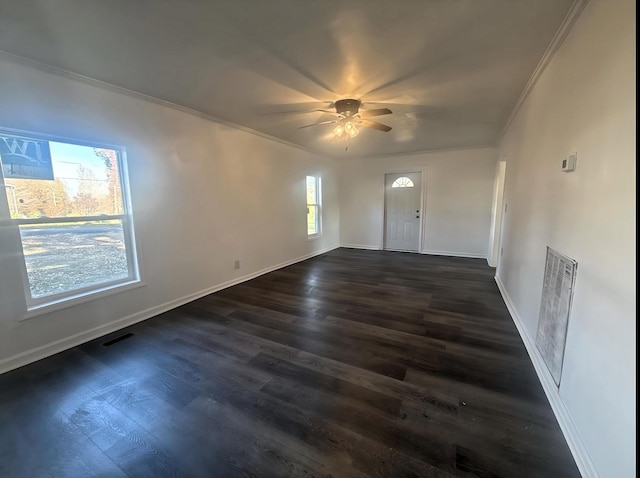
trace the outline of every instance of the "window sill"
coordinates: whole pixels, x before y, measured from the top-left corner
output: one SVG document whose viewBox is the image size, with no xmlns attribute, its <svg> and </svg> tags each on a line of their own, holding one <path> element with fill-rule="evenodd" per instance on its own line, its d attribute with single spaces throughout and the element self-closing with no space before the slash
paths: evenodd
<svg viewBox="0 0 640 478">
<path fill-rule="evenodd" d="M 318 234 L 308 235 L 307 238 L 308 241 L 311 241 L 319 239 L 323 236 L 322 235 L 321 233 Z"/>
<path fill-rule="evenodd" d="M 53 312 L 96 300 L 130 290 L 145 286 L 146 284 L 139 280 L 135 280 L 127 282 L 96 289 L 91 291 L 80 293 L 76 295 L 72 295 L 49 302 L 28 307 L 27 311 L 20 320 L 21 321 L 30 319 Z"/>
</svg>

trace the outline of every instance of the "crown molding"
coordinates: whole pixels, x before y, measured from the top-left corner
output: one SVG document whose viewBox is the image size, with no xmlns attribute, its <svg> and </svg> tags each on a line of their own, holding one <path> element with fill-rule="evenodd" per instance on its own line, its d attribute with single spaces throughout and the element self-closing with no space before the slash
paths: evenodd
<svg viewBox="0 0 640 478">
<path fill-rule="evenodd" d="M 337 159 L 336 155 L 328 155 L 306 148 L 302 146 L 282 139 L 214 116 L 207 113 L 152 96 L 105 82 L 60 68 L 11 53 L 0 49 L 0 59 L 36 69 L 40 71 L 83 83 L 92 86 L 136 99 L 155 104 L 195 116 L 275 142 L 297 149 L 321 158 Z"/>
<path fill-rule="evenodd" d="M 534 87 L 538 80 L 561 46 L 586 6 L 589 0 L 575 0 L 538 64 L 519 97 L 498 138 L 497 144 L 499 145 L 522 105 Z"/>
<path fill-rule="evenodd" d="M 487 147 L 496 147 L 486 145 L 415 151 L 375 155 L 364 155 L 350 156 L 338 153 L 328 153 L 310 149 L 268 134 L 214 116 L 207 113 L 152 96 L 89 77 L 11 53 L 0 49 L 0 59 L 48 73 L 132 98 L 166 107 L 178 111 L 195 116 L 275 142 L 291 147 L 323 159 L 338 160 L 361 158 L 395 157 L 467 149 L 477 149 Z"/>
<path fill-rule="evenodd" d="M 497 144 L 480 144 L 478 145 L 465 146 L 446 148 L 432 149 L 395 153 L 391 153 L 368 155 L 360 155 L 347 157 L 347 155 L 342 156 L 338 159 L 345 159 L 349 160 L 354 159 L 371 159 L 394 158 L 412 156 L 416 156 L 424 154 L 432 154 L 453 152 L 483 149 L 497 149 Z"/>
<path fill-rule="evenodd" d="M 0 59 L 36 69 L 41 71 L 143 101 L 155 104 L 188 114 L 281 144 L 285 145 L 323 159 L 336 160 L 344 160 L 374 158 L 387 158 L 411 156 L 423 154 L 490 148 L 496 148 L 499 144 L 518 111 L 540 76 L 559 48 L 589 0 L 576 0 L 569 11 L 526 85 L 510 115 L 495 144 L 483 144 L 459 147 L 420 150 L 394 153 L 350 155 L 338 152 L 332 153 L 317 151 L 283 139 L 212 115 L 201 111 L 99 80 L 44 63 L 27 58 L 4 50 L 0 50 Z"/>
</svg>

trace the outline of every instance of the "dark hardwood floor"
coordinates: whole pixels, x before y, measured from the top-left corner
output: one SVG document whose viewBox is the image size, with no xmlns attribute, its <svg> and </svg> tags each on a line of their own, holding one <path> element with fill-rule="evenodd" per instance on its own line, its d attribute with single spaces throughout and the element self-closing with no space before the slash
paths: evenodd
<svg viewBox="0 0 640 478">
<path fill-rule="evenodd" d="M 580 476 L 519 336 L 484 260 L 345 249 L 339 249 L 221 291 L 121 331 L 0 376 L 0 477 L 97 476 L 270 477 L 576 477 Z"/>
</svg>

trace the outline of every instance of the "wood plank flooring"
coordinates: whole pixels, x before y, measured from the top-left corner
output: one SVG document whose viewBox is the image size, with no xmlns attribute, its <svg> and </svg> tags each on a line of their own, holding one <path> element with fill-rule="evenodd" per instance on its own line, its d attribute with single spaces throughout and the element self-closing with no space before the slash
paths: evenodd
<svg viewBox="0 0 640 478">
<path fill-rule="evenodd" d="M 237 477 L 576 477 L 580 476 L 522 343 L 484 260 L 349 249 L 342 248 L 237 285 L 110 335 L 0 376 L 0 477 Z"/>
</svg>

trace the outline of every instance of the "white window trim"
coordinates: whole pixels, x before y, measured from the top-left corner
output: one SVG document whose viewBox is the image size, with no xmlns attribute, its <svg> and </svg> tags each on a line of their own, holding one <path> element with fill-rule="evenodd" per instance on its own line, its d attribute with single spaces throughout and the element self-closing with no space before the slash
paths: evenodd
<svg viewBox="0 0 640 478">
<path fill-rule="evenodd" d="M 9 219 L 1 222 L 7 222 L 17 229 L 16 234 L 20 237 L 19 226 L 23 224 L 46 224 L 68 222 L 96 221 L 112 219 L 119 219 L 122 224 L 129 275 L 125 278 L 109 282 L 105 282 L 69 291 L 37 298 L 32 298 L 21 238 L 16 242 L 17 253 L 20 257 L 20 264 L 24 295 L 26 302 L 26 310 L 20 320 L 24 320 L 91 301 L 146 285 L 142 282 L 133 224 L 133 217 L 129 189 L 129 180 L 126 153 L 124 146 L 99 142 L 89 141 L 22 130 L 0 127 L 0 133 L 19 135 L 44 140 L 98 148 L 111 149 L 117 151 L 119 166 L 118 170 L 123 210 L 124 214 L 116 215 L 108 215 L 73 217 L 43 217 L 32 219 Z M 4 179 L 0 171 L 0 182 L 4 187 Z"/>
<path fill-rule="evenodd" d="M 28 308 L 26 313 L 19 320 L 21 321 L 30 319 L 85 303 L 90 302 L 106 297 L 130 290 L 145 286 L 146 284 L 138 279 L 125 282 L 115 282 L 111 284 L 101 284 L 98 286 L 93 286 L 86 291 L 74 291 L 73 296 L 66 292 L 60 299 L 48 301 L 40 305 L 35 305 Z M 47 296 L 48 299 L 54 296 Z"/>
</svg>

